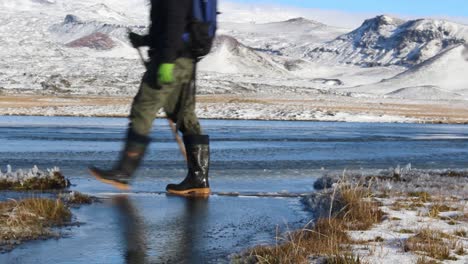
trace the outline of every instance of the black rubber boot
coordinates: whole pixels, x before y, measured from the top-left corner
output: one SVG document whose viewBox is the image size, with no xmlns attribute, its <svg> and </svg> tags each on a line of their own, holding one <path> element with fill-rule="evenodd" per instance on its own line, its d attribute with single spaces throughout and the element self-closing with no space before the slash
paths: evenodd
<svg viewBox="0 0 468 264">
<path fill-rule="evenodd" d="M 121 154 L 120 160 L 116 164 L 113 169 L 107 170 L 100 169 L 96 167 L 90 167 L 89 172 L 100 181 L 107 184 L 110 184 L 121 190 L 130 190 L 129 183 L 134 173 L 139 166 L 143 158 L 150 141 L 148 137 L 139 135 L 133 132 L 130 128 L 129 130 L 125 147 Z"/>
<path fill-rule="evenodd" d="M 179 184 L 169 184 L 166 188 L 167 192 L 173 194 L 187 196 L 206 196 L 210 194 L 210 190 L 208 178 L 210 157 L 209 144 L 209 136 L 205 135 L 184 136 L 184 142 L 186 149 L 187 157 L 188 173 L 185 179 Z"/>
</svg>

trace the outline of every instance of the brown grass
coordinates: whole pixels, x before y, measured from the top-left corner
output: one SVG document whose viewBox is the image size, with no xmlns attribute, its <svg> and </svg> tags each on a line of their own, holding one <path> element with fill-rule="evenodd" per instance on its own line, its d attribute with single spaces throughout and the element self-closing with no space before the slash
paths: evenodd
<svg viewBox="0 0 468 264">
<path fill-rule="evenodd" d="M 26 240 L 36 239 L 40 237 L 49 236 L 53 235 L 53 234 L 49 227 L 59 226 L 63 225 L 71 220 L 71 212 L 60 199 L 55 199 L 57 200 L 38 198 L 31 198 L 18 201 L 13 200 L 4 202 L 0 202 L 0 245 L 6 245 L 10 241 L 15 240 L 20 242 Z"/>
<path fill-rule="evenodd" d="M 416 264 L 439 264 L 441 263 L 435 260 L 431 259 L 430 259 L 424 256 L 422 257 L 421 257 L 417 260 Z"/>
<path fill-rule="evenodd" d="M 455 211 L 458 209 L 456 208 L 454 208 L 441 203 L 434 203 L 430 208 L 428 214 L 429 217 L 435 218 L 439 218 L 439 214 L 442 212 Z"/>
<path fill-rule="evenodd" d="M 346 249 L 346 245 L 350 240 L 346 232 L 343 222 L 337 219 L 319 219 L 312 229 L 305 229 L 293 232 L 287 234 L 285 238 L 279 238 L 276 246 L 261 246 L 251 249 L 251 255 L 256 259 L 256 263 L 280 264 L 285 263 L 308 263 L 309 255 L 327 255 L 331 256 L 338 255 Z"/>
<path fill-rule="evenodd" d="M 462 243 L 455 251 L 455 255 L 456 254 L 461 256 L 466 255 L 466 252 Z"/>
<path fill-rule="evenodd" d="M 458 229 L 454 231 L 454 235 L 457 236 L 465 238 L 468 237 L 467 231 L 464 229 Z"/>
<path fill-rule="evenodd" d="M 331 203 L 334 208 L 330 208 L 330 218 L 319 218 L 312 228 L 306 228 L 295 232 L 287 233 L 285 237 L 278 239 L 276 246 L 260 246 L 250 250 L 250 257 L 254 258 L 256 263 L 280 264 L 281 263 L 309 263 L 309 257 L 313 255 L 327 256 L 327 263 L 341 264 L 348 264 L 361 263 L 360 259 L 351 254 L 349 244 L 353 242 L 346 233 L 350 230 L 364 230 L 370 228 L 373 224 L 381 222 L 383 217 L 383 213 L 379 208 L 378 204 L 373 200 L 369 190 L 360 186 L 354 186 L 345 184 L 341 184 L 334 192 Z"/>
<path fill-rule="evenodd" d="M 90 204 L 92 203 L 92 199 L 89 195 L 83 194 L 79 192 L 74 191 L 68 196 L 66 202 L 70 204 L 79 205 L 86 204 Z"/>
<path fill-rule="evenodd" d="M 342 220 L 350 230 L 366 230 L 373 226 L 373 225 L 382 221 L 384 214 L 380 209 L 377 203 L 372 198 L 372 194 L 368 189 L 358 185 L 354 186 L 346 185 L 342 185 L 338 191 L 342 205 L 343 205 L 335 217 Z"/>
<path fill-rule="evenodd" d="M 420 208 L 425 207 L 424 201 L 426 201 L 427 197 L 423 198 L 417 197 L 413 197 L 411 198 L 405 198 L 397 199 L 390 207 L 390 209 L 397 211 L 406 210 L 416 211 Z"/>
<path fill-rule="evenodd" d="M 429 257 L 440 260 L 452 260 L 455 258 L 450 255 L 451 249 L 455 249 L 457 242 L 453 238 L 453 237 L 440 231 L 428 229 L 422 229 L 415 235 L 406 240 L 404 244 L 404 248 L 405 252 L 411 251 L 413 252 L 427 254 Z"/>
<path fill-rule="evenodd" d="M 420 191 L 418 192 L 409 192 L 408 195 L 409 197 L 413 197 L 418 198 L 421 202 L 426 203 L 432 201 L 432 197 L 431 196 L 428 192 Z"/>
<path fill-rule="evenodd" d="M 325 261 L 324 264 L 358 264 L 362 263 L 358 255 L 356 258 L 356 256 L 349 254 L 344 254 L 344 255 L 328 257 Z"/>
<path fill-rule="evenodd" d="M 413 230 L 407 229 L 401 229 L 395 232 L 398 232 L 396 233 L 405 234 L 413 234 L 414 232 Z"/>
</svg>

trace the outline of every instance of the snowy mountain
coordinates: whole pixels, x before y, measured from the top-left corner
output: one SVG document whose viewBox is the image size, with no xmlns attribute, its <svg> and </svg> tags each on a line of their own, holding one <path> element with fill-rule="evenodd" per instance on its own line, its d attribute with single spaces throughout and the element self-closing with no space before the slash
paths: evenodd
<svg viewBox="0 0 468 264">
<path fill-rule="evenodd" d="M 294 18 L 284 21 L 259 24 L 253 23 L 220 23 L 220 28 L 219 33 L 234 36 L 244 44 L 261 51 L 277 55 L 285 55 L 295 57 L 301 57 L 314 47 L 326 41 L 331 40 L 348 31 L 349 30 L 345 29 L 328 26 L 319 22 L 300 17 Z"/>
<path fill-rule="evenodd" d="M 270 54 L 258 52 L 252 48 L 245 46 L 233 37 L 224 35 L 218 35 L 216 39 L 211 53 L 200 62 L 200 68 L 206 71 L 218 72 L 220 73 L 245 74 L 270 75 L 287 74 L 287 70 L 283 68 L 283 65 L 277 63 Z"/>
<path fill-rule="evenodd" d="M 442 20 L 422 19 L 406 21 L 388 16 L 380 16 L 366 20 L 360 27 L 347 34 L 345 34 L 312 50 L 307 56 L 310 60 L 328 61 L 366 66 L 395 65 L 401 65 L 409 67 L 413 66 L 457 45 L 464 43 L 468 40 L 468 26 Z"/>
<path fill-rule="evenodd" d="M 239 94 L 244 92 L 268 94 L 296 94 L 327 93 L 331 94 L 364 93 L 380 96 L 423 98 L 430 93 L 441 99 L 468 99 L 463 73 L 466 63 L 459 54 L 464 49 L 460 45 L 468 39 L 468 26 L 441 20 L 424 19 L 407 21 L 387 16 L 379 16 L 365 21 L 359 28 L 352 30 L 334 27 L 312 20 L 299 17 L 277 22 L 259 23 L 246 23 L 222 22 L 212 52 L 200 62 L 199 90 L 208 94 L 219 93 Z M 144 70 L 140 62 L 137 51 L 131 47 L 127 39 L 127 29 L 144 34 L 148 29 L 148 7 L 144 0 L 128 0 L 124 1 L 104 0 L 95 1 L 49 0 L 16 0 L 4 5 L 0 12 L 0 92 L 16 93 L 127 96 L 134 95 Z"/>
<path fill-rule="evenodd" d="M 467 51 L 463 45 L 459 45 L 443 52 L 424 62 L 419 64 L 392 78 L 386 79 L 374 84 L 355 87 L 346 90 L 359 93 L 368 93 L 410 99 L 460 99 L 468 97 L 468 80 L 466 76 L 468 68 L 468 61 L 464 58 L 463 53 Z"/>
</svg>

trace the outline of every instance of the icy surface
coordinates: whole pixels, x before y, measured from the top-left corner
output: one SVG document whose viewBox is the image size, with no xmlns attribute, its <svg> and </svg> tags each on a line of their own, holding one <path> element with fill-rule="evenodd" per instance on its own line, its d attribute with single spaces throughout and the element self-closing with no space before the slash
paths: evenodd
<svg viewBox="0 0 468 264">
<path fill-rule="evenodd" d="M 405 173 L 410 169 L 405 165 L 411 161 L 411 170 L 430 169 L 464 168 L 468 159 L 468 136 L 466 126 L 457 125 L 391 124 L 356 123 L 202 120 L 203 131 L 210 135 L 212 155 L 210 184 L 216 193 L 240 193 L 239 197 L 213 196 L 205 203 L 194 205 L 193 200 L 163 195 L 166 184 L 179 181 L 185 176 L 185 164 L 166 122 L 159 119 L 151 136 L 153 140 L 142 167 L 137 173 L 130 199 L 135 206 L 145 231 L 146 247 L 152 261 L 156 263 L 174 260 L 174 256 L 183 257 L 190 253 L 193 258 L 202 258 L 201 263 L 228 263 L 228 255 L 258 244 L 274 244 L 277 226 L 280 230 L 301 228 L 312 219 L 312 215 L 295 194 L 313 193 L 315 180 L 325 174 L 340 174 L 354 168 L 358 174 L 378 172 L 393 167 L 395 172 Z M 121 236 L 122 229 L 115 206 L 108 200 L 119 194 L 112 188 L 98 182 L 89 176 L 86 167 L 92 164 L 110 168 L 118 157 L 128 121 L 124 118 L 28 117 L 2 116 L 0 122 L 0 164 L 12 164 L 14 168 L 27 168 L 34 164 L 42 167 L 57 163 L 74 185 L 73 190 L 106 198 L 103 203 L 97 203 L 73 211 L 78 221 L 85 224 L 70 230 L 66 238 L 23 245 L 11 253 L 0 255 L 0 262 L 9 263 L 19 259 L 23 263 L 61 261 L 65 255 L 70 263 L 120 262 L 124 253 L 125 242 Z M 282 195 L 291 198 L 247 197 L 241 194 L 266 194 Z M 421 183 L 430 185 L 431 175 L 425 175 Z M 193 225 L 194 219 L 203 219 L 204 226 Z M 439 178 L 434 178 L 436 184 L 446 184 Z M 59 250 L 62 255 L 50 254 L 51 250 Z"/>
</svg>

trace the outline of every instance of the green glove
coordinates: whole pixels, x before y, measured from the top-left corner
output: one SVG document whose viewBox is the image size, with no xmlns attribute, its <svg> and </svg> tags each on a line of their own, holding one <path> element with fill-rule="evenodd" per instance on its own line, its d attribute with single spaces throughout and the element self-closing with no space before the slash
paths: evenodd
<svg viewBox="0 0 468 264">
<path fill-rule="evenodd" d="M 174 64 L 172 63 L 164 63 L 160 65 L 158 72 L 158 77 L 159 83 L 164 84 L 169 84 L 173 82 L 174 80 L 173 72 L 174 70 Z"/>
</svg>

